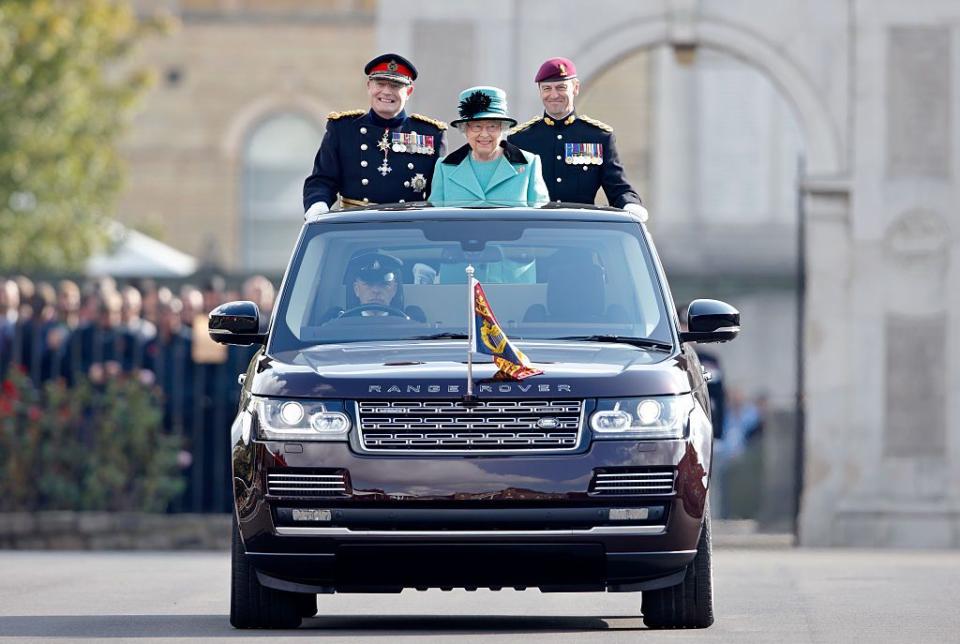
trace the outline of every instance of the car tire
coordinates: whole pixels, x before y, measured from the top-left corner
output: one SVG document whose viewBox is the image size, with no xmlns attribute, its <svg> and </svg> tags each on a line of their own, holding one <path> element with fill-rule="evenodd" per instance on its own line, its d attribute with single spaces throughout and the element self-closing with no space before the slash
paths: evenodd
<svg viewBox="0 0 960 644">
<path fill-rule="evenodd" d="M 313 594 L 298 594 L 299 610 L 300 616 L 304 618 L 314 617 L 318 612 L 317 599 L 317 595 Z"/>
<path fill-rule="evenodd" d="M 642 609 L 644 625 L 652 629 L 681 629 L 704 628 L 711 626 L 714 621 L 712 583 L 712 547 L 710 513 L 707 506 L 695 558 L 688 566 L 683 581 L 676 586 L 642 593 Z"/>
<path fill-rule="evenodd" d="M 236 517 L 233 518 L 230 622 L 235 628 L 242 629 L 259 628 L 282 629 L 297 628 L 301 623 L 301 615 L 304 604 L 299 594 L 275 590 L 262 585 L 259 581 L 255 570 L 248 560 L 238 527 Z"/>
</svg>

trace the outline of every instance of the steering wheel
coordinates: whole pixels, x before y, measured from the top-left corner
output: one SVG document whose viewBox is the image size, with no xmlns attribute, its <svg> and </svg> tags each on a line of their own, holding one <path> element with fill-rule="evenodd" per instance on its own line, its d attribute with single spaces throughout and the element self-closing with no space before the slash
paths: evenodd
<svg viewBox="0 0 960 644">
<path fill-rule="evenodd" d="M 401 317 L 408 320 L 410 319 L 405 312 L 398 308 L 376 303 L 368 303 L 359 305 L 346 310 L 340 315 L 341 318 L 346 317 L 353 317 L 362 315 L 366 311 L 380 311 L 384 312 L 389 316 L 394 316 Z"/>
</svg>

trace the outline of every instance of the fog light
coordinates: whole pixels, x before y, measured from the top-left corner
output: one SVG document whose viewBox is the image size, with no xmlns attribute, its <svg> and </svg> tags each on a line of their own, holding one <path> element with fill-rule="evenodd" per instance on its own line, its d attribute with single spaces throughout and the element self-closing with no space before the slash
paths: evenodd
<svg viewBox="0 0 960 644">
<path fill-rule="evenodd" d="M 330 522 L 332 519 L 332 514 L 331 510 L 308 509 L 292 509 L 292 519 L 295 521 Z"/>
<path fill-rule="evenodd" d="M 632 521 L 645 520 L 649 517 L 649 512 L 648 508 L 622 508 L 618 509 L 609 509 L 609 521 Z"/>
</svg>

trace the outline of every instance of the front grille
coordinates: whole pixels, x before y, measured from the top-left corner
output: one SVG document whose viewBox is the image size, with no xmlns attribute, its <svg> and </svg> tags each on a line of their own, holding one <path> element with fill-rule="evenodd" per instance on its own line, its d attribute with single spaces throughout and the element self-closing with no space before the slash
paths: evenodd
<svg viewBox="0 0 960 644">
<path fill-rule="evenodd" d="M 458 401 L 364 401 L 358 403 L 359 433 L 361 444 L 366 451 L 491 452 L 569 451 L 578 447 L 584 402 L 576 400 L 531 400 L 513 401 L 491 400 L 468 404 Z"/>
<path fill-rule="evenodd" d="M 674 493 L 675 470 L 670 467 L 648 468 L 626 468 L 595 470 L 593 479 L 590 486 L 589 493 L 593 495 L 630 495 L 637 496 L 660 495 L 668 495 Z"/>
<path fill-rule="evenodd" d="M 288 470 L 288 471 L 268 473 L 268 494 L 276 496 L 319 497 L 342 496 L 347 494 L 347 484 L 344 471 L 330 470 L 319 472 Z"/>
</svg>

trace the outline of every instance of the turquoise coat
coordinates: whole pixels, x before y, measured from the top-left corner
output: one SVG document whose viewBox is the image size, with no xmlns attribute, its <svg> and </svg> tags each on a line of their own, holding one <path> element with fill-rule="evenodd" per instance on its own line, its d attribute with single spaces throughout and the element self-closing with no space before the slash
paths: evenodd
<svg viewBox="0 0 960 644">
<path fill-rule="evenodd" d="M 487 188 L 482 188 L 468 160 L 471 150 L 469 145 L 465 145 L 440 160 L 435 166 L 429 200 L 433 205 L 446 206 L 539 206 L 549 202 L 549 194 L 542 176 L 540 160 L 537 155 L 527 152 L 503 140 L 501 144 L 503 152 Z"/>
</svg>

